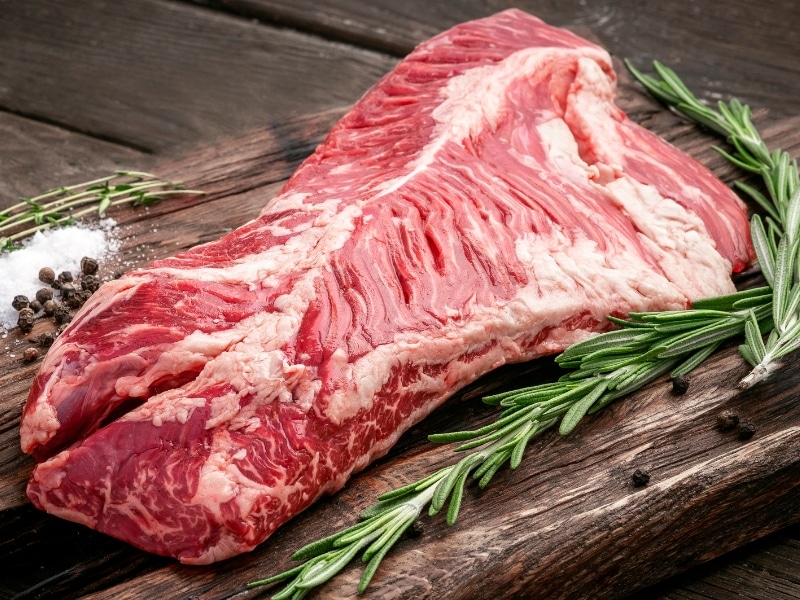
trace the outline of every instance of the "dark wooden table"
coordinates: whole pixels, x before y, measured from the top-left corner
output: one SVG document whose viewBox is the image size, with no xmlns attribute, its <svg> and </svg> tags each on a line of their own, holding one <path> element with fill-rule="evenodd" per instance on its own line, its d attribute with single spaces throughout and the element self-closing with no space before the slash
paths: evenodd
<svg viewBox="0 0 800 600">
<path fill-rule="evenodd" d="M 155 169 L 210 191 L 202 203 L 158 207 L 146 216 L 130 211 L 117 215 L 122 227 L 135 234 L 122 249 L 129 264 L 137 264 L 216 237 L 253 216 L 344 110 L 416 44 L 456 22 L 488 15 L 513 4 L 488 0 L 441 1 L 335 0 L 131 0 L 124 2 L 55 0 L 0 0 L 0 207 L 53 186 L 83 181 L 119 168 Z M 439 455 L 428 449 L 424 434 L 450 426 L 446 411 L 461 411 L 467 424 L 488 418 L 476 399 L 480 388 L 459 397 L 405 437 L 391 456 L 357 478 L 352 487 L 274 537 L 270 547 L 229 567 L 190 575 L 166 561 L 34 510 L 24 499 L 22 486 L 31 464 L 16 448 L 19 411 L 35 367 L 22 364 L 3 353 L 0 364 L 0 598 L 142 597 L 209 598 L 263 596 L 266 592 L 243 593 L 237 584 L 282 567 L 296 540 L 324 523 L 333 528 L 394 481 L 393 465 L 407 465 L 410 475 Z M 800 3 L 786 0 L 767 3 L 737 0 L 563 2 L 552 0 L 526 0 L 513 5 L 597 40 L 618 57 L 627 57 L 645 68 L 654 58 L 673 66 L 691 87 L 710 100 L 732 94 L 769 112 L 758 120 L 773 133 L 772 140 L 800 148 L 800 62 Z M 741 483 L 707 499 L 723 507 L 716 516 L 733 520 L 730 528 L 713 526 L 659 557 L 656 534 L 670 538 L 669 527 L 637 525 L 624 540 L 642 556 L 617 549 L 636 569 L 583 575 L 585 597 L 692 598 L 800 598 L 800 472 L 792 461 L 775 467 L 773 451 L 797 452 L 792 440 L 752 447 L 769 474 L 749 488 Z M 706 386 L 702 392 L 756 413 L 774 436 L 800 425 L 793 403 L 800 393 L 794 358 L 781 380 L 747 396 Z M 710 140 L 643 99 L 629 85 L 627 102 L 633 116 L 701 156 L 719 172 L 735 178 L 707 149 Z M 627 407 L 592 422 L 583 433 L 589 444 L 632 422 L 665 399 L 657 390 L 638 395 Z M 558 577 L 540 589 L 520 575 L 526 586 L 519 591 L 508 576 L 496 595 L 557 596 Z M 735 376 L 735 349 L 728 349 L 709 366 L 708 383 Z M 388 565 L 379 572 L 375 598 L 403 588 L 405 580 Z M 549 368 L 545 361 L 502 373 L 481 383 L 486 387 Z M 576 453 L 580 441 L 545 439 L 536 452 Z M 749 506 L 748 496 L 764 499 L 758 488 L 775 486 L 773 509 Z M 410 572 L 431 567 L 425 559 L 413 563 L 411 546 L 395 563 Z M 683 426 L 688 439 L 713 440 L 705 427 Z M 441 576 L 430 594 L 447 598 L 450 579 Z M 173 219 L 170 238 L 154 231 L 158 219 Z M 346 596 L 354 590 L 346 585 L 322 591 L 325 598 Z M 513 491 L 533 472 L 523 474 L 506 478 Z M 645 427 L 664 447 L 681 437 L 666 438 Z M 438 525 L 430 535 L 446 540 L 450 532 Z M 465 524 L 482 519 L 477 502 Z M 716 404 L 707 404 L 698 414 L 707 420 Z M 710 441 L 703 451 L 710 456 L 721 443 Z M 475 596 L 492 597 L 492 591 L 477 586 Z M 733 517 L 740 506 L 748 518 L 741 523 Z M 505 502 L 500 480 L 496 510 Z M 452 596 L 470 597 L 464 587 Z"/>
</svg>

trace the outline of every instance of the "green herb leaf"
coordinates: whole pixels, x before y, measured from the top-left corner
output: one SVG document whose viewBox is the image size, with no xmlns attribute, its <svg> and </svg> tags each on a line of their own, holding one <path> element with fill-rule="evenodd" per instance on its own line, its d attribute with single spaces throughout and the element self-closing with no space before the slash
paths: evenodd
<svg viewBox="0 0 800 600">
<path fill-rule="evenodd" d="M 607 388 L 607 382 L 600 382 L 591 392 L 585 395 L 582 399 L 571 406 L 562 419 L 558 432 L 562 435 L 567 435 L 572 432 L 594 403 L 600 398 Z"/>
</svg>

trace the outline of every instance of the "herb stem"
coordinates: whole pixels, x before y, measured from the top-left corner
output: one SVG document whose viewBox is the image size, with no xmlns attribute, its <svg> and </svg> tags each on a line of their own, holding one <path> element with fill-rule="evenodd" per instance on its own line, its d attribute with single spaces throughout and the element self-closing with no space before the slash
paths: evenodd
<svg viewBox="0 0 800 600">
<path fill-rule="evenodd" d="M 181 185 L 162 180 L 148 173 L 137 171 L 119 171 L 112 175 L 73 185 L 60 187 L 31 198 L 25 199 L 0 213 L 0 250 L 12 250 L 16 248 L 15 242 L 43 229 L 72 224 L 76 219 L 94 213 L 102 217 L 110 207 L 130 203 L 135 206 L 152 204 L 167 195 L 202 194 L 200 191 L 183 189 Z"/>
<path fill-rule="evenodd" d="M 118 172 L 112 175 L 85 182 L 68 186 L 63 186 L 49 190 L 37 196 L 26 199 L 10 207 L 4 211 L 5 214 L 22 209 L 27 209 L 33 203 L 37 203 L 48 198 L 55 196 L 64 196 L 69 194 L 72 190 L 81 189 L 104 183 L 110 181 L 119 176 L 123 172 Z"/>
</svg>

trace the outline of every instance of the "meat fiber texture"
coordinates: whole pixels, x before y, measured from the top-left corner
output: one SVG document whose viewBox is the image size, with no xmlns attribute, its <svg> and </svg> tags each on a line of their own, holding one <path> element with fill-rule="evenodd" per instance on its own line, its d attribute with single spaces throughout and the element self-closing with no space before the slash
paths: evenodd
<svg viewBox="0 0 800 600">
<path fill-rule="evenodd" d="M 146 550 L 193 564 L 210 563 L 251 549 L 320 496 L 340 489 L 351 474 L 386 452 L 403 433 L 460 388 L 501 364 L 548 355 L 609 326 L 605 315 L 685 307 L 694 299 L 733 291 L 729 272 L 742 269 L 751 256 L 746 215 L 742 203 L 703 166 L 630 121 L 614 103 L 615 77 L 609 55 L 600 47 L 513 9 L 453 28 L 422 44 L 363 96 L 256 219 L 225 237 L 107 283 L 87 303 L 47 355 L 32 388 L 21 426 L 22 447 L 41 461 L 30 479 L 28 495 L 43 510 L 110 534 Z"/>
</svg>

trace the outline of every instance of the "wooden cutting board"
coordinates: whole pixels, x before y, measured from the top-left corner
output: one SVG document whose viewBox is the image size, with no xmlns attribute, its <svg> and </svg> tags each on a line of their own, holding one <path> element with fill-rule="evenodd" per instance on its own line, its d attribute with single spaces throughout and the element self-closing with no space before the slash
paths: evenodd
<svg viewBox="0 0 800 600">
<path fill-rule="evenodd" d="M 551 431 L 531 444 L 519 469 L 501 471 L 486 491 L 469 486 L 458 522 L 449 528 L 441 518 L 425 518 L 421 535 L 401 541 L 381 565 L 365 598 L 505 598 L 509 597 L 618 598 L 800 520 L 800 378 L 795 374 L 800 358 L 791 356 L 778 376 L 745 392 L 734 385 L 747 370 L 733 346 L 722 349 L 693 374 L 688 393 L 677 397 L 664 379 L 590 417 L 565 439 Z M 0 478 L 0 595 L 43 598 L 267 598 L 270 589 L 245 590 L 245 584 L 289 567 L 292 550 L 348 524 L 380 494 L 457 460 L 450 448 L 427 443 L 427 434 L 476 427 L 492 420 L 496 410 L 481 403 L 480 396 L 491 390 L 552 380 L 558 372 L 550 359 L 506 367 L 482 378 L 405 435 L 388 455 L 359 474 L 335 497 L 323 500 L 288 524 L 253 552 L 210 567 L 187 567 L 139 551 L 113 539 L 37 511 L 24 498 L 24 483 L 34 463 L 19 451 L 19 414 L 37 365 L 21 362 L 21 349 L 31 344 L 13 330 L 0 350 Z M 206 196 L 171 200 L 146 212 L 126 209 L 115 213 L 123 246 L 108 271 L 133 267 L 218 237 L 254 217 L 304 156 L 310 153 L 344 109 L 301 117 L 227 141 L 156 168 L 157 173 L 206 191 Z M 740 175 L 709 148 L 715 141 L 646 98 L 623 75 L 619 102 L 629 115 L 700 159 L 728 182 Z M 799 155 L 800 119 L 773 123 L 764 115 L 759 119 L 769 143 Z M 320 598 L 354 597 L 360 570 L 354 565 L 313 595 Z M 716 415 L 727 408 L 757 426 L 754 437 L 746 441 L 716 428 Z M 652 478 L 646 487 L 634 488 L 630 476 L 636 468 L 647 468 Z M 32 335 L 50 326 L 40 322 Z"/>
</svg>

